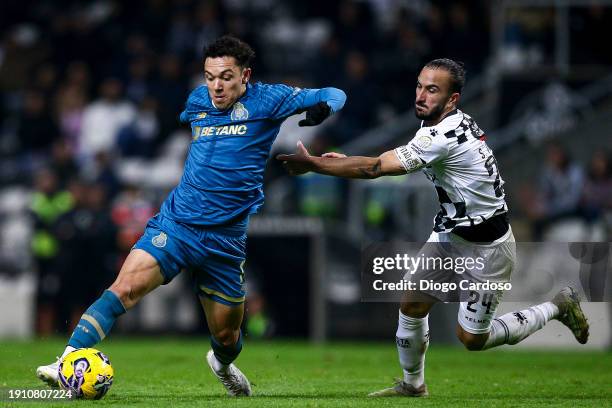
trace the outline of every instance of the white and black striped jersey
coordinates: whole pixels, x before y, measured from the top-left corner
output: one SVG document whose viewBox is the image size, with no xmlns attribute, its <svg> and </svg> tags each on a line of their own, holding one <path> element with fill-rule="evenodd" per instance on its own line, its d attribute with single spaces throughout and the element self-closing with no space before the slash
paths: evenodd
<svg viewBox="0 0 612 408">
<path fill-rule="evenodd" d="M 407 145 L 396 148 L 395 153 L 408 173 L 421 169 L 435 185 L 441 208 L 434 221 L 434 232 L 450 232 L 456 227 L 477 225 L 494 216 L 508 211 L 503 187 L 504 183 L 500 175 L 496 160 L 486 143 L 484 133 L 470 116 L 456 109 L 436 125 L 429 127 L 421 125 L 415 136 Z"/>
</svg>

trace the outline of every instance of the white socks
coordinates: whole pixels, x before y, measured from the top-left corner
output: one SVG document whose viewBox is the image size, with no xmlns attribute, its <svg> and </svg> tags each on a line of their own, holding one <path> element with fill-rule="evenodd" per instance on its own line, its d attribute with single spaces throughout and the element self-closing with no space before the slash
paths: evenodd
<svg viewBox="0 0 612 408">
<path fill-rule="evenodd" d="M 415 387 L 421 386 L 424 382 L 424 372 L 425 356 L 429 343 L 429 337 L 428 316 L 421 318 L 414 318 L 404 315 L 400 309 L 396 337 L 396 341 L 400 364 L 403 370 L 405 382 Z M 504 344 L 516 344 L 543 327 L 549 321 L 557 317 L 559 310 L 552 302 L 546 302 L 521 311 L 508 313 L 500 317 L 493 319 L 488 339 L 482 350 L 495 347 Z"/>
<path fill-rule="evenodd" d="M 65 357 L 65 356 L 72 352 L 76 350 L 76 348 L 68 345 L 65 349 L 63 353 L 60 358 L 62 361 Z"/>
<path fill-rule="evenodd" d="M 416 387 L 421 386 L 424 382 L 424 368 L 425 356 L 429 343 L 429 337 L 428 316 L 421 318 L 414 318 L 404 315 L 400 309 L 399 314 L 398 328 L 396 334 L 396 341 L 400 364 L 404 373 L 404 381 Z"/>
<path fill-rule="evenodd" d="M 504 344 L 516 344 L 544 326 L 549 321 L 557 316 L 559 312 L 557 306 L 550 302 L 547 302 L 542 304 L 533 306 L 521 311 L 508 313 L 497 318 L 493 319 L 488 339 L 483 348 L 483 350 L 498 346 Z"/>
</svg>

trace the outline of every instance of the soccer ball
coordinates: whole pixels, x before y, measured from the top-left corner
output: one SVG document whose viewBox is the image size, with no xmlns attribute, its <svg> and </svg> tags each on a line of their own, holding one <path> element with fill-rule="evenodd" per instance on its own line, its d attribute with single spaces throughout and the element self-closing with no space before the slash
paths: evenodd
<svg viewBox="0 0 612 408">
<path fill-rule="evenodd" d="M 81 348 L 70 353 L 60 362 L 59 369 L 59 381 L 60 385 L 63 389 L 71 391 L 74 397 L 88 399 L 100 399 L 106 394 L 112 385 L 114 374 L 110 361 L 107 356 L 98 350 L 91 348 Z"/>
</svg>

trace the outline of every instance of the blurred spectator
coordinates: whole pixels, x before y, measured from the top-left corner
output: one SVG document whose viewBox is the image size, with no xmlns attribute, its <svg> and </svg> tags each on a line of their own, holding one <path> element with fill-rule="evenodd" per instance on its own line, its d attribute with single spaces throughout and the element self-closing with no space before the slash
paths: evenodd
<svg viewBox="0 0 612 408">
<path fill-rule="evenodd" d="M 31 85 L 31 74 L 34 67 L 44 61 L 52 51 L 41 40 L 40 28 L 28 22 L 23 24 L 15 24 L 13 29 L 4 31 L 2 45 L 1 49 L 2 53 L 2 62 L 0 65 L 0 91 L 6 92 L 19 91 Z"/>
<path fill-rule="evenodd" d="M 194 54 L 193 50 L 194 46 L 193 40 L 194 35 L 189 13 L 185 10 L 181 10 L 172 15 L 167 40 L 167 50 L 175 54 L 187 57 L 192 57 Z"/>
<path fill-rule="evenodd" d="M 159 106 L 157 110 L 160 118 L 161 124 L 162 135 L 167 135 L 174 129 L 178 128 L 178 116 L 183 109 L 186 98 L 188 94 L 188 88 L 185 76 L 183 74 L 180 60 L 177 55 L 167 54 L 161 57 L 159 61 L 159 71 L 152 87 L 152 96 L 156 99 Z M 199 67 L 201 72 L 202 66 Z"/>
<path fill-rule="evenodd" d="M 142 100 L 133 122 L 120 130 L 117 143 L 119 151 L 123 157 L 132 157 L 136 156 L 141 157 L 148 158 L 152 157 L 160 134 L 160 124 L 157 115 L 158 101 L 151 97 L 147 97 Z"/>
<path fill-rule="evenodd" d="M 374 29 L 373 24 L 375 20 L 369 3 L 351 0 L 345 0 L 339 3 L 336 30 L 342 49 L 349 49 L 357 47 L 362 52 L 366 53 L 373 49 L 377 41 L 376 35 L 377 31 Z"/>
<path fill-rule="evenodd" d="M 253 339 L 266 338 L 273 336 L 275 329 L 275 324 L 268 311 L 267 299 L 260 289 L 256 277 L 251 274 L 251 271 L 249 271 L 250 280 L 248 284 L 247 296 L 245 305 L 247 312 L 245 325 L 248 336 Z"/>
<path fill-rule="evenodd" d="M 50 63 L 45 63 L 38 67 L 35 71 L 33 82 L 33 87 L 41 91 L 46 98 L 50 99 L 54 93 L 55 89 L 57 85 L 58 74 L 56 66 Z"/>
<path fill-rule="evenodd" d="M 385 100 L 395 112 L 405 111 L 413 108 L 414 101 L 412 97 L 406 97 L 406 90 L 414 87 L 415 79 L 424 61 L 424 56 L 429 48 L 425 39 L 419 31 L 416 24 L 407 16 L 403 16 L 397 23 L 396 29 L 389 33 L 385 48 L 381 49 L 374 61 L 377 65 L 376 70 L 383 75 L 377 75 L 377 83 L 384 85 L 384 96 Z M 431 50 L 438 54 L 441 50 Z"/>
<path fill-rule="evenodd" d="M 503 69 L 522 69 L 539 64 L 550 64 L 553 60 L 554 29 L 555 13 L 553 7 L 531 8 L 508 8 L 507 20 L 504 30 L 504 47 L 502 55 Z"/>
<path fill-rule="evenodd" d="M 582 64 L 592 64 L 596 61 L 603 64 L 612 65 L 612 57 L 608 51 L 606 42 L 602 41 L 593 41 L 593 39 L 606 38 L 610 28 L 610 23 L 612 16 L 612 9 L 602 4 L 596 4 L 599 2 L 594 2 L 587 7 L 577 7 L 570 10 L 570 29 L 571 53 L 570 57 L 573 63 Z"/>
<path fill-rule="evenodd" d="M 129 124 L 135 119 L 136 111 L 132 103 L 127 101 L 122 98 L 122 82 L 115 78 L 106 78 L 100 86 L 100 97 L 86 107 L 83 117 L 83 121 L 78 145 L 79 149 L 79 161 L 84 162 L 91 160 L 98 152 L 111 152 L 115 147 L 117 136 L 120 129 Z"/>
<path fill-rule="evenodd" d="M 60 292 L 62 321 L 69 321 L 69 327 L 61 326 L 62 332 L 73 328 L 92 299 L 99 295 L 111 283 L 116 271 L 116 229 L 111 219 L 106 203 L 106 195 L 104 186 L 97 184 L 87 184 L 77 180 L 72 182 L 71 189 L 75 203 L 74 207 L 68 212 L 59 217 L 54 226 L 54 232 L 59 243 L 57 261 L 57 267 L 61 274 L 61 287 Z"/>
<path fill-rule="evenodd" d="M 126 83 L 126 98 L 138 105 L 151 91 L 151 80 L 150 76 L 151 64 L 147 58 L 141 57 L 130 61 L 128 68 L 128 79 Z"/>
<path fill-rule="evenodd" d="M 488 38 L 487 34 L 479 29 L 479 23 L 475 13 L 471 13 L 466 4 L 455 2 L 449 7 L 448 23 L 445 29 L 446 37 L 454 39 L 450 45 L 447 41 L 443 56 L 464 62 L 466 67 L 467 72 L 472 72 L 477 71 L 477 67 L 481 64 L 481 60 L 487 55 L 488 47 Z M 478 46 L 473 45 L 478 44 Z"/>
<path fill-rule="evenodd" d="M 57 259 L 59 248 L 59 244 L 53 230 L 54 224 L 61 215 L 71 210 L 74 203 L 72 195 L 67 191 L 59 189 L 57 177 L 50 169 L 43 169 L 37 173 L 34 186 L 35 190 L 32 197 L 31 210 L 34 221 L 34 231 L 31 244 L 38 277 L 37 282 L 37 308 L 36 329 L 38 334 L 43 336 L 52 334 L 56 327 L 56 319 L 58 314 L 59 294 L 62 281 L 61 275 L 62 271 L 58 268 Z"/>
<path fill-rule="evenodd" d="M 122 258 L 126 257 L 132 247 L 140 237 L 149 219 L 155 214 L 156 210 L 151 200 L 147 198 L 144 192 L 136 186 L 132 185 L 126 187 L 117 197 L 112 204 L 111 213 L 112 221 L 118 227 L 117 242 L 117 246 L 121 253 Z M 124 261 L 121 258 L 119 262 Z"/>
<path fill-rule="evenodd" d="M 201 57 L 203 48 L 212 42 L 218 37 L 224 33 L 223 27 L 219 23 L 222 19 L 220 18 L 218 5 L 216 1 L 200 2 L 195 11 L 195 28 L 196 30 L 194 38 L 192 38 L 192 45 L 194 48 L 194 54 L 197 58 Z"/>
<path fill-rule="evenodd" d="M 437 5 L 432 5 L 428 10 L 423 33 L 429 44 L 428 50 L 429 52 L 425 59 L 429 60 L 441 57 L 442 52 L 446 45 L 447 39 L 445 17 L 441 6 Z"/>
<path fill-rule="evenodd" d="M 584 185 L 582 195 L 581 206 L 586 220 L 590 223 L 602 220 L 604 216 L 612 211 L 612 168 L 609 155 L 604 151 L 599 150 L 594 153 L 589 163 L 587 176 Z"/>
<path fill-rule="evenodd" d="M 377 116 L 377 104 L 372 102 L 378 100 L 378 88 L 369 75 L 369 62 L 366 55 L 358 51 L 351 51 L 346 57 L 344 65 L 345 71 L 343 80 L 339 82 L 339 87 L 345 91 L 350 97 L 340 114 L 333 128 L 333 141 L 334 145 L 339 145 L 345 143 L 358 136 L 374 124 Z"/>
<path fill-rule="evenodd" d="M 342 64 L 342 55 L 338 38 L 334 36 L 331 36 L 325 40 L 318 52 L 313 58 L 308 71 L 313 75 L 316 82 L 319 83 L 337 83 L 341 78 L 343 73 Z"/>
<path fill-rule="evenodd" d="M 65 140 L 61 139 L 54 143 L 52 147 L 51 158 L 49 165 L 57 176 L 59 186 L 62 190 L 67 187 L 69 181 L 75 177 L 80 172 L 74 157 L 73 152 L 68 143 Z"/>
<path fill-rule="evenodd" d="M 59 136 L 59 131 L 49 111 L 49 107 L 46 99 L 43 93 L 37 90 L 30 90 L 25 93 L 23 107 L 23 111 L 18 119 L 18 127 L 17 134 L 20 145 L 20 153 L 25 154 L 46 155 L 49 151 L 50 147 Z"/>
<path fill-rule="evenodd" d="M 76 60 L 70 63 L 66 69 L 65 80 L 64 82 L 65 86 L 74 87 L 80 89 L 87 97 L 91 90 L 91 75 L 90 70 L 88 66 L 85 62 Z"/>
<path fill-rule="evenodd" d="M 120 190 L 121 188 L 121 184 L 114 167 L 115 163 L 113 160 L 113 156 L 108 152 L 97 152 L 92 161 L 91 161 L 82 167 L 82 173 L 83 178 L 91 183 L 95 183 L 104 187 L 108 199 L 113 199 Z"/>
<path fill-rule="evenodd" d="M 573 162 L 565 149 L 557 145 L 550 145 L 547 150 L 546 163 L 540 182 L 539 199 L 540 203 L 539 208 L 530 214 L 534 217 L 533 236 L 536 241 L 541 240 L 545 229 L 552 224 L 565 218 L 579 216 L 579 206 L 584 178 L 583 171 L 579 164 Z"/>
<path fill-rule="evenodd" d="M 83 121 L 83 116 L 85 105 L 87 101 L 86 96 L 82 89 L 75 86 L 67 86 L 60 89 L 56 95 L 56 112 L 62 135 L 66 138 L 73 150 L 77 149 L 77 145 Z"/>
</svg>

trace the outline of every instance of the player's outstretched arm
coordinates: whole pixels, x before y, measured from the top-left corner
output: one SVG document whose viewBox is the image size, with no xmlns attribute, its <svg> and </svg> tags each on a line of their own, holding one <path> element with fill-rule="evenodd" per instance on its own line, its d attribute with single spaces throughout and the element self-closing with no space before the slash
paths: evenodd
<svg viewBox="0 0 612 408">
<path fill-rule="evenodd" d="M 281 154 L 276 156 L 277 160 L 280 160 L 291 175 L 301 175 L 311 171 L 322 174 L 346 178 L 371 179 L 383 176 L 402 175 L 407 172 L 398 159 L 394 151 L 388 151 L 377 157 L 351 156 L 347 156 L 339 154 L 326 154 L 321 157 L 311 156 L 301 142 L 298 142 L 297 148 L 295 154 Z"/>
<path fill-rule="evenodd" d="M 306 118 L 302 120 L 297 124 L 300 126 L 314 126 L 320 124 L 327 118 L 338 111 L 343 107 L 346 100 L 346 95 L 342 90 L 331 87 L 326 88 L 305 90 L 305 94 L 302 107 L 297 111 L 300 112 L 306 111 Z"/>
</svg>

